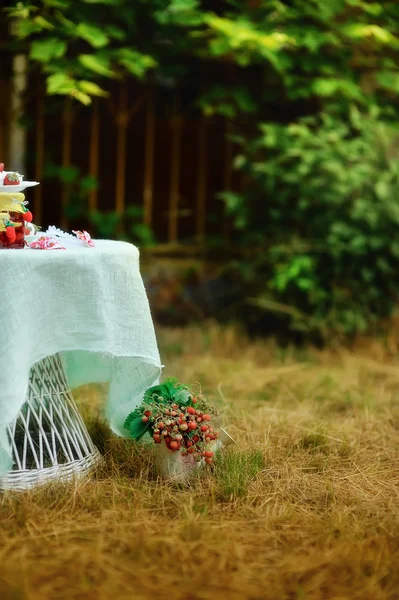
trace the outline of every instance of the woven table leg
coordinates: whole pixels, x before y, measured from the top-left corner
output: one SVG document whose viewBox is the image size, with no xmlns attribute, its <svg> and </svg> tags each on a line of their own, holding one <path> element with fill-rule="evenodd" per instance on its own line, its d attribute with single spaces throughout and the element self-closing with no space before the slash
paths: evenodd
<svg viewBox="0 0 399 600">
<path fill-rule="evenodd" d="M 60 357 L 56 354 L 36 363 L 31 371 L 27 398 L 17 418 L 8 428 L 8 434 L 12 449 L 13 469 L 0 478 L 0 488 L 18 491 L 22 491 L 53 480 L 67 480 L 87 473 L 102 459 L 91 439 L 76 406 L 72 393 L 68 386 Z"/>
</svg>

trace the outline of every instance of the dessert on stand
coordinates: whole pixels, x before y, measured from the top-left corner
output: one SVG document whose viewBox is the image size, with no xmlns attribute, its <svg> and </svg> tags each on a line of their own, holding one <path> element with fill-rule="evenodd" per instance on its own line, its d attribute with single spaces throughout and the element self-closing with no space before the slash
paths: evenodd
<svg viewBox="0 0 399 600">
<path fill-rule="evenodd" d="M 25 235 L 31 233 L 32 214 L 27 207 L 28 202 L 25 200 L 25 196 L 22 192 L 27 188 L 35 186 L 40 182 L 30 181 L 24 181 L 23 175 L 12 171 L 5 171 L 4 167 L 4 163 L 0 163 L 0 249 L 21 249 L 25 247 Z"/>
</svg>

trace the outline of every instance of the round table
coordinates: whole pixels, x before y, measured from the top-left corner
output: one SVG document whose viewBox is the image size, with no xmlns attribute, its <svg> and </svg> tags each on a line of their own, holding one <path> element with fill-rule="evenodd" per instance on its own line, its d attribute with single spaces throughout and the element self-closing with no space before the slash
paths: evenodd
<svg viewBox="0 0 399 600">
<path fill-rule="evenodd" d="M 144 391 L 159 380 L 161 366 L 151 314 L 139 269 L 139 253 L 137 248 L 127 243 L 96 239 L 94 248 L 61 239 L 66 250 L 0 250 L 0 487 L 23 489 L 54 477 L 75 475 L 84 471 L 94 463 L 98 456 L 74 403 L 71 388 L 90 383 L 109 383 L 106 414 L 112 430 L 119 435 L 126 435 L 123 424 L 126 417 L 141 401 Z M 30 467 L 22 461 L 31 456 Z"/>
</svg>

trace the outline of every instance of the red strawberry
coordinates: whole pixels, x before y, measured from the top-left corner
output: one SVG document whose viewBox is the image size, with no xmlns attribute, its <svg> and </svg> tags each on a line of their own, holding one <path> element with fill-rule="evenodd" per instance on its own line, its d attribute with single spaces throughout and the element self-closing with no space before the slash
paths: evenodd
<svg viewBox="0 0 399 600">
<path fill-rule="evenodd" d="M 214 452 L 212 451 L 206 451 L 205 453 L 204 451 L 204 456 L 207 458 L 212 458 L 214 454 Z"/>
<path fill-rule="evenodd" d="M 3 172 L 4 170 L 4 163 L 0 163 L 0 172 Z"/>
<path fill-rule="evenodd" d="M 171 441 L 169 446 L 172 451 L 176 451 L 178 448 L 178 443 L 175 441 Z"/>
<path fill-rule="evenodd" d="M 196 410 L 192 407 L 188 407 L 187 409 L 187 413 L 191 415 L 192 415 L 196 414 Z"/>
<path fill-rule="evenodd" d="M 20 176 L 18 173 L 14 172 L 15 173 L 9 173 L 5 176 L 4 180 L 3 185 L 19 185 L 20 181 Z"/>
<path fill-rule="evenodd" d="M 24 220 L 29 223 L 31 223 L 33 218 L 31 211 L 27 210 L 23 215 Z M 147 416 L 149 416 L 148 414 Z"/>
<path fill-rule="evenodd" d="M 197 424 L 194 422 L 192 421 L 188 423 L 188 428 L 191 430 L 193 430 L 197 428 Z"/>
<path fill-rule="evenodd" d="M 12 244 L 14 242 L 16 238 L 16 234 L 15 229 L 13 226 L 10 225 L 6 227 L 6 233 L 7 237 Z"/>
</svg>

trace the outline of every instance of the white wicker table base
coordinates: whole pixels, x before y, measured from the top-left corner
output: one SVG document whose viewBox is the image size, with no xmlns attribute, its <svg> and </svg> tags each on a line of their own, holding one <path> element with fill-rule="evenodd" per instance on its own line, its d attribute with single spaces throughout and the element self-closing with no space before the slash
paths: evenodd
<svg viewBox="0 0 399 600">
<path fill-rule="evenodd" d="M 33 366 L 31 371 L 27 398 L 16 420 L 7 428 L 14 462 L 13 469 L 0 478 L 0 489 L 22 491 L 54 480 L 63 481 L 87 474 L 101 459 L 100 454 L 91 439 L 77 408 L 66 378 L 59 354 L 46 358 Z"/>
</svg>

